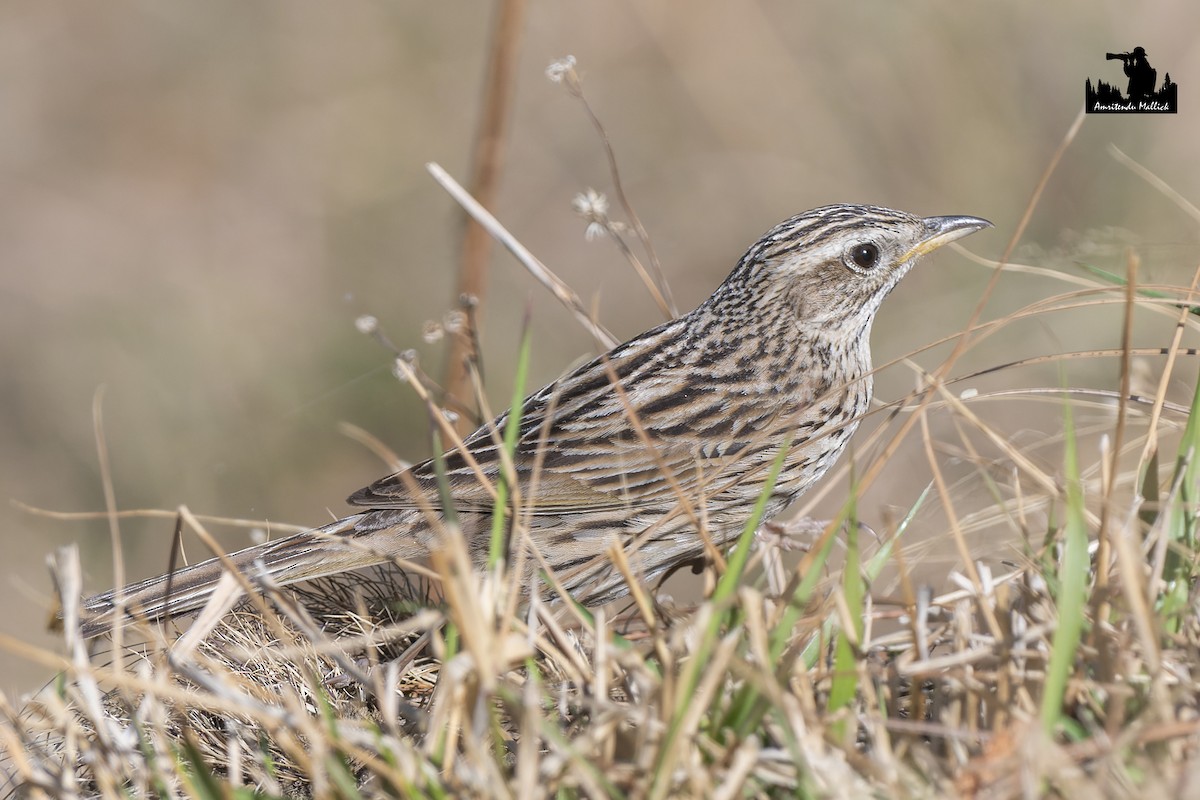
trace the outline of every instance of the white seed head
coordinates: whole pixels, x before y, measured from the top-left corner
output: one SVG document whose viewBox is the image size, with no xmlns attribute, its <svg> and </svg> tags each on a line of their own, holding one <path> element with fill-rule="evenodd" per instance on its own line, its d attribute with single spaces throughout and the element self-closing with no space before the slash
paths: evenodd
<svg viewBox="0 0 1200 800">
<path fill-rule="evenodd" d="M 415 350 L 410 349 L 404 351 L 397 356 L 394 362 L 392 371 L 394 376 L 398 380 L 403 383 L 408 382 L 413 372 L 414 367 L 417 360 L 417 354 Z"/>
<path fill-rule="evenodd" d="M 453 334 L 457 334 L 464 331 L 467 323 L 467 317 L 464 311 L 458 310 L 452 310 L 446 313 L 443 322 L 443 327 L 447 333 Z"/>
<path fill-rule="evenodd" d="M 545 73 L 548 79 L 554 83 L 562 83 L 569 73 L 573 73 L 576 65 L 576 58 L 572 55 L 568 55 L 563 58 L 552 62 L 546 69 Z"/>
<path fill-rule="evenodd" d="M 422 335 L 422 339 L 427 343 L 432 344 L 442 339 L 445 331 L 441 323 L 433 320 L 428 320 L 423 324 Z"/>
<path fill-rule="evenodd" d="M 572 201 L 573 208 L 579 215 L 588 219 L 601 218 L 607 214 L 609 203 L 605 195 L 590 187 L 584 192 L 576 195 Z"/>
</svg>

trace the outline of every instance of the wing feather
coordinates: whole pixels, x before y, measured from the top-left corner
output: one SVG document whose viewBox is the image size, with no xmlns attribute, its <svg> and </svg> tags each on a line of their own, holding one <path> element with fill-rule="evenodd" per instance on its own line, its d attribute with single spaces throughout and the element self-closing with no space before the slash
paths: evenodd
<svg viewBox="0 0 1200 800">
<path fill-rule="evenodd" d="M 581 510 L 630 509 L 671 504 L 677 493 L 671 482 L 691 493 L 732 455 L 741 431 L 729 424 L 728 389 L 700 382 L 693 362 L 704 355 L 689 351 L 686 317 L 669 322 L 617 348 L 605 358 L 596 359 L 524 400 L 514 465 L 521 485 L 528 488 L 537 469 L 536 497 L 522 502 L 534 514 L 557 514 Z M 428 460 L 378 481 L 350 497 L 350 504 L 378 509 L 404 509 L 439 505 L 434 459 Z M 461 453 L 452 450 L 443 456 L 451 496 L 458 511 L 491 511 L 494 497 Z M 485 478 L 494 484 L 501 472 L 500 437 L 507 422 L 507 412 L 463 440 Z M 658 347 L 655 342 L 671 342 L 671 348 Z M 613 386 L 614 379 L 620 381 L 621 392 Z"/>
</svg>

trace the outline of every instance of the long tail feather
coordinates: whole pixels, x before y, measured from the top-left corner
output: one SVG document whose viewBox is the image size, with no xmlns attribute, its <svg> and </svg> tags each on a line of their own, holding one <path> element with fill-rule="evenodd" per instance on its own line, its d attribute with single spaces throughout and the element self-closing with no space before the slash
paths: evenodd
<svg viewBox="0 0 1200 800">
<path fill-rule="evenodd" d="M 199 609 L 208 601 L 223 573 L 227 571 L 226 562 L 252 580 L 257 576 L 269 577 L 275 584 L 284 585 L 377 564 L 395 557 L 420 558 L 420 541 L 408 531 L 398 530 L 390 540 L 407 544 L 387 552 L 358 545 L 356 534 L 385 527 L 374 523 L 375 514 L 367 512 L 339 520 L 328 525 L 283 539 L 250 547 L 221 558 L 214 558 L 152 578 L 94 596 L 84 601 L 85 614 L 81 632 L 85 638 L 94 637 L 109 631 L 115 623 L 119 597 L 123 615 L 129 619 L 160 619 Z M 390 514 L 389 527 L 403 528 Z M 331 547 L 331 537 L 344 545 Z"/>
</svg>

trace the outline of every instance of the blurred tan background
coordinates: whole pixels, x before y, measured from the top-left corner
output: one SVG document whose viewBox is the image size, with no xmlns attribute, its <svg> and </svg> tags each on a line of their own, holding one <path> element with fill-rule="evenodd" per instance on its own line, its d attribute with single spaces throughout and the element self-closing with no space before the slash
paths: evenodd
<svg viewBox="0 0 1200 800">
<path fill-rule="evenodd" d="M 354 329 L 355 317 L 371 312 L 398 346 L 418 348 L 426 369 L 439 376 L 444 345 L 422 342 L 422 324 L 450 310 L 463 217 L 423 170 L 434 160 L 465 181 L 483 81 L 492 7 L 483 3 L 233 1 L 170 4 L 116 0 L 101 4 L 43 2 L 0 7 L 0 373 L 0 631 L 53 649 L 56 639 L 44 630 L 51 594 L 43 559 L 58 546 L 79 544 L 89 592 L 112 585 L 111 547 L 105 521 L 63 522 L 25 513 L 8 500 L 66 512 L 104 509 L 90 407 L 101 384 L 117 503 L 122 509 L 188 506 L 196 512 L 310 525 L 344 511 L 343 497 L 384 473 L 378 459 L 335 430 L 340 420 L 363 426 L 411 460 L 426 455 L 425 418 L 411 392 L 389 376 L 389 354 Z M 551 60 L 574 54 L 590 100 L 612 136 L 629 195 L 650 231 L 681 306 L 690 307 L 708 295 L 758 234 L 797 211 L 836 200 L 881 203 L 924 214 L 964 213 L 989 217 L 998 229 L 968 240 L 975 253 L 998 257 L 1053 150 L 1082 106 L 1085 77 L 1120 79 L 1104 52 L 1142 47 L 1181 86 L 1178 116 L 1089 117 L 1046 191 L 1020 253 L 1068 270 L 1075 251 L 1119 272 L 1123 244 L 1135 244 L 1152 279 L 1186 283 L 1200 253 L 1196 225 L 1106 152 L 1111 142 L 1200 202 L 1196 148 L 1200 102 L 1200 7 L 1191 2 L 1118 3 L 1034 3 L 557 2 L 529 1 L 498 216 L 626 337 L 659 322 L 658 313 L 610 242 L 585 242 L 570 199 L 588 186 L 611 193 L 601 149 L 579 105 L 543 75 Z M 591 351 L 591 342 L 559 305 L 504 254 L 496 254 L 484 308 L 485 361 L 493 406 L 505 406 L 523 307 L 533 305 L 533 389 Z M 879 363 L 954 331 L 969 317 L 989 274 L 946 252 L 911 275 L 885 307 L 873 338 Z M 1119 309 L 1094 322 L 1029 325 L 1021 342 L 999 338 L 973 356 L 982 365 L 1026 354 L 1119 343 Z M 168 560 L 170 521 L 122 524 L 130 578 L 161 572 Z M 909 503 L 928 477 L 885 478 L 860 510 L 867 519 Z M 28 691 L 51 677 L 46 669 L 0 652 L 0 691 Z M 1006 275 L 990 309 L 1014 308 L 1062 287 Z M 877 395 L 896 399 L 913 385 L 902 367 L 879 377 Z M 1071 375 L 1110 384 L 1116 367 L 1103 361 Z M 1162 344 L 1168 325 L 1150 320 L 1143 340 Z M 246 534 L 224 533 L 228 547 L 244 545 Z M 1053 367 L 1029 384 L 1056 384 Z M 1015 420 L 1013 437 L 1037 435 Z"/>
</svg>

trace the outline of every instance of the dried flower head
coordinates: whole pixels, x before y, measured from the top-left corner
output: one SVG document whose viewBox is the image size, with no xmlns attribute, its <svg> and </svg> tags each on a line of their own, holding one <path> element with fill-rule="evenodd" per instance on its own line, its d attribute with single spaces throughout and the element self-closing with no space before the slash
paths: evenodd
<svg viewBox="0 0 1200 800">
<path fill-rule="evenodd" d="M 584 192 L 576 195 L 572 201 L 572 205 L 577 214 L 587 219 L 602 218 L 606 216 L 609 206 L 607 196 L 590 187 Z"/>
<path fill-rule="evenodd" d="M 422 335 L 422 339 L 427 343 L 432 344 L 442 339 L 444 335 L 445 331 L 441 323 L 434 320 L 428 320 L 423 324 Z"/>
<path fill-rule="evenodd" d="M 547 68 L 545 73 L 548 79 L 554 83 L 561 83 L 566 79 L 573 75 L 575 71 L 576 61 L 574 55 L 568 55 L 563 58 L 552 62 Z"/>
<path fill-rule="evenodd" d="M 577 194 L 572 201 L 572 205 L 576 213 L 585 219 L 588 223 L 585 233 L 585 240 L 590 241 L 605 235 L 609 230 L 611 224 L 607 216 L 609 205 L 607 197 L 603 194 L 589 187 L 584 193 Z"/>
<path fill-rule="evenodd" d="M 417 361 L 417 352 L 411 348 L 398 354 L 394 362 L 392 371 L 394 376 L 401 382 L 407 382 L 414 371 Z"/>
<path fill-rule="evenodd" d="M 457 334 L 466 330 L 467 316 L 462 310 L 452 310 L 446 313 L 442 324 L 445 331 L 451 334 Z"/>
</svg>

